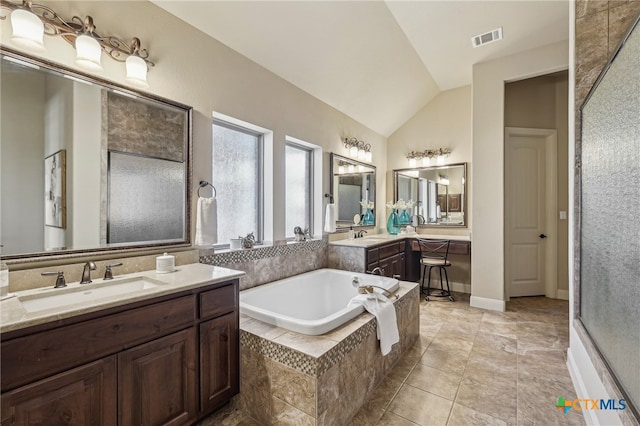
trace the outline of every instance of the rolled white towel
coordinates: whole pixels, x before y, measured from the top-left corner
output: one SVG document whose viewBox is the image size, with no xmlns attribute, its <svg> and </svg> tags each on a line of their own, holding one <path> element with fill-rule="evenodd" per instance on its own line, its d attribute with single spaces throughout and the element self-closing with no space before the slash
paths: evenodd
<svg viewBox="0 0 640 426">
<path fill-rule="evenodd" d="M 205 198 L 199 197 L 197 202 L 196 221 L 196 225 L 195 246 L 210 246 L 217 243 L 217 203 L 216 198 Z"/>
<path fill-rule="evenodd" d="M 325 222 L 324 227 L 324 231 L 328 233 L 336 232 L 335 206 L 335 204 L 329 203 L 326 207 Z"/>
</svg>

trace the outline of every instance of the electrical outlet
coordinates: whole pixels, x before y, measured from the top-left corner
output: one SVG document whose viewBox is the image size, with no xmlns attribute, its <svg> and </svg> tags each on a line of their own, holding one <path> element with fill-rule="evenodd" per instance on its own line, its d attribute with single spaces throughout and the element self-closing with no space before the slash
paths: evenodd
<svg viewBox="0 0 640 426">
<path fill-rule="evenodd" d="M 559 218 L 562 220 L 566 220 L 567 218 L 567 212 L 565 211 L 560 211 L 559 214 Z"/>
</svg>

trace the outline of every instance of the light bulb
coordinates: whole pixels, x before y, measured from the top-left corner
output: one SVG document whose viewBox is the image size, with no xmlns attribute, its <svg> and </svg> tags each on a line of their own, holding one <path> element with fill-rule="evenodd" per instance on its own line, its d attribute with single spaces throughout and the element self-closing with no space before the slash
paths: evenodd
<svg viewBox="0 0 640 426">
<path fill-rule="evenodd" d="M 365 161 L 370 162 L 372 162 L 372 151 L 367 151 L 365 155 Z"/>
<path fill-rule="evenodd" d="M 422 160 L 422 165 L 425 166 L 429 166 L 431 162 L 430 159 L 430 157 L 423 157 Z"/>
<path fill-rule="evenodd" d="M 412 167 L 416 167 L 416 159 L 414 158 L 410 158 L 409 161 L 409 167 L 414 168 Z"/>
<path fill-rule="evenodd" d="M 11 40 L 14 44 L 27 49 L 41 52 L 45 50 L 43 39 L 44 33 L 44 24 L 37 15 L 26 9 L 16 9 L 11 14 L 12 35 Z"/>
<path fill-rule="evenodd" d="M 344 174 L 345 172 L 345 167 L 342 165 L 341 164 L 338 168 L 338 174 Z"/>
<path fill-rule="evenodd" d="M 148 88 L 149 86 L 147 79 L 147 65 L 145 61 L 140 57 L 136 55 L 130 55 L 126 60 L 126 80 L 136 86 L 143 88 Z"/>
<path fill-rule="evenodd" d="M 354 173 L 355 171 L 355 165 L 350 164 L 348 167 L 348 172 L 350 173 Z"/>
<path fill-rule="evenodd" d="M 437 158 L 437 165 L 443 165 L 444 163 L 444 156 L 442 155 L 438 155 Z"/>
<path fill-rule="evenodd" d="M 357 154 L 358 159 L 363 160 L 365 159 L 366 151 L 365 153 L 364 149 L 358 149 L 358 156 Z"/>
<path fill-rule="evenodd" d="M 101 56 L 102 52 L 101 47 L 97 40 L 89 35 L 84 34 L 76 37 L 75 45 L 77 53 L 75 62 L 80 67 L 93 72 L 99 72 L 103 70 L 101 63 Z"/>
<path fill-rule="evenodd" d="M 350 154 L 348 154 L 352 157 L 357 158 L 358 154 L 358 147 L 356 146 L 352 146 L 350 149 Z"/>
</svg>

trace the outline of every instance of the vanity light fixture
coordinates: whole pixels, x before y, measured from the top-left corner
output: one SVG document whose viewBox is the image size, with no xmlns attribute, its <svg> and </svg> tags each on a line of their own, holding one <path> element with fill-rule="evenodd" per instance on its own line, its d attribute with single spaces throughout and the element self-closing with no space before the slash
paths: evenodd
<svg viewBox="0 0 640 426">
<path fill-rule="evenodd" d="M 137 87 L 148 88 L 147 77 L 148 68 L 156 65 L 148 59 L 148 50 L 140 48 L 140 40 L 134 37 L 130 44 L 115 36 L 101 36 L 94 32 L 96 28 L 90 15 L 82 19 L 75 15 L 68 21 L 64 19 L 48 6 L 36 4 L 29 0 L 22 0 L 19 5 L 8 0 L 0 0 L 0 7 L 11 11 L 11 19 L 12 31 L 11 42 L 20 47 L 33 51 L 43 52 L 46 48 L 44 44 L 43 35 L 60 36 L 77 49 L 75 63 L 80 67 L 94 73 L 102 71 L 101 57 L 103 52 L 116 61 L 125 63 L 126 71 L 126 80 Z"/>
<path fill-rule="evenodd" d="M 422 166 L 429 166 L 431 163 L 434 157 L 437 165 L 443 165 L 444 163 L 445 157 L 449 156 L 452 151 L 448 148 L 439 148 L 434 150 L 429 149 L 422 151 L 413 151 L 409 152 L 406 156 L 409 162 L 409 167 L 412 168 L 416 167 L 418 160 L 422 160 Z"/>
<path fill-rule="evenodd" d="M 359 140 L 354 137 L 350 138 L 344 138 L 343 143 L 345 147 L 349 150 L 349 156 L 363 161 L 372 162 L 372 156 L 371 145 Z"/>
</svg>

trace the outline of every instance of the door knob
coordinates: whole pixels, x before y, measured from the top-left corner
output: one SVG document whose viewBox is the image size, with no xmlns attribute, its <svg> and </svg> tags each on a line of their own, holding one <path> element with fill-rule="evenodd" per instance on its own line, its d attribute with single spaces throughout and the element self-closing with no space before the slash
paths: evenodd
<svg viewBox="0 0 640 426">
<path fill-rule="evenodd" d="M 548 237 L 544 234 L 540 234 L 539 237 L 539 238 L 543 239 Z"/>
</svg>

